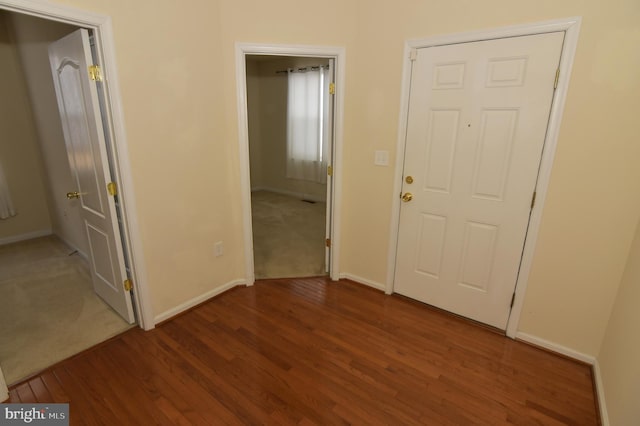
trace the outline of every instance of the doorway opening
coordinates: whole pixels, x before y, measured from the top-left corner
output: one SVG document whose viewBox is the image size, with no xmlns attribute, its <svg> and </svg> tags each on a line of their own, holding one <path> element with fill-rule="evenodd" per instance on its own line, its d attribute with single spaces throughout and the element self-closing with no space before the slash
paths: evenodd
<svg viewBox="0 0 640 426">
<path fill-rule="evenodd" d="M 325 48 L 238 44 L 237 49 L 237 72 L 239 113 L 240 153 L 247 285 L 252 285 L 255 279 L 328 275 L 334 280 L 338 280 L 339 220 L 335 214 L 340 204 L 340 174 L 342 139 L 342 93 L 344 50 L 340 48 Z"/>
<path fill-rule="evenodd" d="M 331 229 L 330 217 L 327 213 L 327 200 L 330 196 L 330 177 L 327 172 L 331 163 L 331 128 L 332 98 L 329 87 L 333 80 L 333 68 L 331 59 L 281 56 L 248 55 L 246 59 L 247 96 L 251 189 L 254 265 L 256 279 L 324 276 L 329 270 L 327 231 Z"/>
<path fill-rule="evenodd" d="M 4 332 L 15 345 L 12 349 L 3 344 L 3 357 L 12 353 L 20 358 L 18 363 L 0 358 L 7 384 L 13 383 L 32 373 L 79 352 L 129 328 L 129 320 L 122 319 L 94 293 L 89 272 L 94 260 L 81 217 L 77 214 L 78 200 L 65 198 L 65 193 L 75 187 L 63 138 L 56 139 L 56 131 L 50 130 L 57 125 L 57 136 L 61 136 L 61 124 L 54 93 L 47 49 L 49 44 L 80 28 L 86 28 L 97 40 L 93 47 L 97 63 L 102 64 L 101 23 L 84 26 L 96 19 L 95 15 L 89 18 L 82 12 L 69 9 L 61 12 L 52 6 L 42 5 L 39 11 L 21 9 L 0 1 L 0 20 L 5 37 L 3 48 L 14 57 L 16 84 L 22 86 L 18 99 L 5 99 L 16 110 L 20 109 L 24 123 L 20 131 L 25 137 L 4 141 L 13 145 L 5 147 L 10 152 L 18 145 L 31 145 L 13 160 L 12 173 L 7 177 L 11 191 L 20 198 L 22 180 L 13 173 L 27 162 L 33 166 L 26 168 L 40 190 L 25 204 L 24 197 L 16 203 L 17 215 L 3 222 L 3 233 L 0 239 L 2 260 L 12 264 L 11 274 L 4 268 L 1 280 L 4 303 L 13 300 L 9 309 L 2 309 L 12 317 L 2 321 Z M 118 207 L 118 228 L 124 252 L 122 263 L 132 277 L 137 276 L 132 256 L 131 233 L 123 203 L 114 199 Z M 113 146 L 102 146 L 108 153 L 105 160 L 116 185 L 122 188 L 122 168 Z M 141 285 L 134 299 L 138 325 L 153 328 Z M 114 99 L 103 91 L 101 102 L 106 137 L 113 142 L 111 115 Z M 23 217 L 35 214 L 34 202 L 41 206 L 41 221 L 34 224 L 24 223 Z M 39 336 L 51 334 L 58 346 L 38 347 Z M 20 310 L 20 318 L 10 313 Z"/>
</svg>

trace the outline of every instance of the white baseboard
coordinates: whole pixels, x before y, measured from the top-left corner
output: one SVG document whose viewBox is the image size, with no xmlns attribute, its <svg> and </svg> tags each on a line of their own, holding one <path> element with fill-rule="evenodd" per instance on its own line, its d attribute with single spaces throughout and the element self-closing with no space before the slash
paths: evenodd
<svg viewBox="0 0 640 426">
<path fill-rule="evenodd" d="M 310 194 L 300 193 L 276 188 L 266 187 L 256 187 L 251 189 L 252 192 L 260 191 L 264 191 L 276 193 L 306 200 L 309 200 L 317 202 L 326 202 L 326 195 L 321 196 Z"/>
<path fill-rule="evenodd" d="M 22 241 L 38 238 L 53 234 L 51 229 L 44 229 L 42 230 L 36 231 L 28 233 L 17 235 L 8 237 L 0 238 L 0 245 L 4 245 Z"/>
<path fill-rule="evenodd" d="M 585 354 L 547 340 L 522 332 L 516 332 L 516 338 L 521 340 L 563 355 L 586 363 L 591 365 L 594 376 L 595 387 L 595 391 L 599 406 L 601 419 L 603 426 L 609 426 L 608 411 L 607 411 L 603 385 L 600 368 L 597 359 L 593 356 Z"/>
<path fill-rule="evenodd" d="M 596 359 L 594 356 L 588 355 L 547 340 L 522 332 L 517 332 L 515 338 L 549 350 L 583 362 L 591 365 L 595 365 Z"/>
<path fill-rule="evenodd" d="M 245 279 L 237 279 L 223 285 L 185 302 L 154 317 L 154 325 L 173 317 L 197 305 L 234 287 L 247 284 Z"/>
<path fill-rule="evenodd" d="M 380 290 L 384 292 L 386 291 L 386 286 L 383 284 L 361 277 L 352 274 L 346 273 L 340 273 L 339 276 L 340 279 L 348 279 L 357 283 L 369 286 L 376 289 Z"/>
<path fill-rule="evenodd" d="M 65 238 L 58 234 L 54 233 L 61 241 L 71 249 L 76 251 L 78 255 L 88 261 L 88 256 L 85 252 L 81 250 L 71 242 Z"/>
<path fill-rule="evenodd" d="M 593 365 L 593 369 L 595 382 L 596 391 L 600 412 L 602 426 L 608 426 L 610 425 L 606 403 L 604 391 L 604 387 L 602 379 L 601 372 L 598 360 L 597 359 Z"/>
</svg>

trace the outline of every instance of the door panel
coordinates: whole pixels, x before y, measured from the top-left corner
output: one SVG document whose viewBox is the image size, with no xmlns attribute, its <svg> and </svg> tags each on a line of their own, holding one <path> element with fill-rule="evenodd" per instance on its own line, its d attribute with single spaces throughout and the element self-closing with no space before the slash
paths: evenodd
<svg viewBox="0 0 640 426">
<path fill-rule="evenodd" d="M 83 195 L 80 199 L 82 208 L 104 218 L 103 192 L 98 184 L 97 171 L 101 169 L 101 164 L 96 164 L 96 159 L 91 145 L 85 142 L 91 140 L 91 130 L 87 121 L 92 114 L 87 109 L 86 103 L 78 101 L 83 99 L 81 72 L 86 72 L 86 68 L 81 70 L 79 62 L 65 58 L 57 68 L 58 84 L 61 90 L 61 101 L 63 106 L 62 110 L 66 117 L 67 131 L 66 135 L 69 140 L 67 145 L 69 160 L 77 182 L 78 190 Z"/>
<path fill-rule="evenodd" d="M 127 277 L 124 262 L 124 257 L 118 224 L 114 197 L 108 195 L 107 184 L 111 180 L 100 112 L 96 82 L 89 80 L 88 67 L 92 62 L 88 31 L 80 28 L 73 33 L 51 44 L 49 48 L 49 56 L 70 167 L 78 188 L 69 188 L 70 192 L 77 191 L 80 195 L 82 215 L 89 245 L 90 268 L 95 292 L 126 320 L 130 323 L 135 321 L 130 292 L 124 290 L 123 283 Z"/>
<path fill-rule="evenodd" d="M 327 156 L 327 164 L 333 168 L 334 154 L 334 124 L 335 96 L 325 91 L 326 97 L 324 108 L 325 108 L 326 121 L 323 123 L 325 139 L 323 142 L 327 145 L 324 150 Z M 333 188 L 333 178 L 332 174 L 327 173 L 326 188 L 325 239 L 331 240 L 332 218 Z M 333 84 L 335 85 L 335 59 L 329 59 L 329 65 L 327 89 Z M 331 273 L 331 246 L 327 244 L 325 250 L 325 273 Z"/>
<path fill-rule="evenodd" d="M 565 33 L 553 33 L 418 49 L 412 72 L 404 168 L 404 175 L 413 177 L 413 183 L 404 182 L 403 193 L 412 193 L 414 199 L 402 203 L 394 286 L 396 292 L 502 329 L 506 327 L 530 213 L 530 204 L 536 181 L 554 89 L 554 81 Z"/>
</svg>

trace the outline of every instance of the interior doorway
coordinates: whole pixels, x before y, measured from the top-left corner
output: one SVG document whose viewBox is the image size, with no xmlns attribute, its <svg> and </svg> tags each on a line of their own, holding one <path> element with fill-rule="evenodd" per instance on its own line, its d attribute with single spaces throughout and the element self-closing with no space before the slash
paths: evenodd
<svg viewBox="0 0 640 426">
<path fill-rule="evenodd" d="M 69 187 L 67 153 L 63 144 L 58 146 L 50 140 L 46 121 L 57 121 L 60 127 L 60 117 L 54 103 L 54 109 L 38 116 L 44 104 L 42 95 L 44 86 L 52 84 L 46 48 L 50 43 L 83 26 L 84 14 L 70 9 L 62 12 L 43 5 L 41 17 L 34 9 L 27 14 L 19 8 L 0 1 L 0 13 L 11 22 L 12 37 L 7 43 L 15 44 L 9 47 L 17 52 L 19 43 L 28 47 L 16 55 L 24 63 L 25 54 L 32 62 L 44 61 L 37 66 L 29 66 L 29 71 L 38 70 L 44 74 L 39 76 L 33 73 L 27 76 L 22 65 L 23 85 L 27 86 L 23 97 L 31 97 L 25 103 L 31 105 L 27 113 L 33 115 L 31 132 L 37 140 L 47 139 L 34 151 L 40 151 L 34 161 L 42 166 L 40 171 L 44 210 L 51 213 L 51 224 L 34 232 L 20 233 L 3 239 L 3 243 L 15 242 L 3 247 L 3 252 L 14 267 L 19 264 L 13 258 L 27 258 L 27 264 L 34 254 L 30 249 L 36 246 L 36 257 L 41 255 L 42 265 L 40 274 L 45 286 L 53 282 L 66 284 L 70 282 L 88 289 L 77 305 L 73 301 L 78 291 L 71 289 L 66 293 L 69 297 L 59 302 L 66 308 L 58 311 L 66 314 L 78 308 L 77 320 L 70 326 L 60 328 L 74 338 L 84 334 L 84 341 L 70 343 L 59 330 L 54 335 L 62 347 L 36 351 L 39 359 L 43 354 L 52 356 L 19 370 L 10 367 L 2 369 L 9 383 L 60 360 L 100 342 L 128 328 L 127 321 L 120 320 L 94 293 L 91 284 L 91 277 L 86 275 L 92 261 L 91 251 L 87 243 L 80 217 L 74 217 L 74 201 L 63 198 Z M 81 327 L 96 324 L 95 319 L 82 317 L 81 312 L 96 310 L 86 309 L 87 298 L 91 298 L 90 304 L 102 303 L 103 311 L 115 318 L 105 320 L 111 327 L 94 329 L 85 333 Z M 24 317 L 25 323 L 44 315 L 47 324 L 58 323 L 57 319 L 46 317 L 56 311 L 52 307 L 49 299 Z M 145 304 L 144 291 L 138 291 L 135 300 L 138 313 L 138 324 L 146 328 L 153 328 L 153 323 L 149 319 L 150 310 L 140 308 Z M 108 150 L 108 168 L 114 176 L 113 180 L 119 184 L 122 178 L 117 173 L 122 171 L 113 147 L 102 147 Z M 103 120 L 113 132 L 111 113 L 114 99 L 103 93 Z M 136 269 L 131 256 L 132 247 L 125 247 L 130 240 L 129 235 L 123 239 L 127 269 L 132 276 L 136 276 Z M 100 23 L 86 26 L 98 39 L 95 46 L 99 59 L 103 48 L 100 39 Z M 123 234 L 129 232 L 126 210 L 121 202 L 118 217 Z M 33 268 L 19 268 L 18 280 L 33 282 L 28 276 Z M 25 336 L 19 323 L 11 340 L 24 342 Z M 56 297 L 64 294 L 66 287 L 61 285 L 51 289 Z M 21 348 L 21 364 L 25 364 L 29 349 Z M 60 273 L 74 275 L 73 279 L 59 279 Z M 26 296 L 26 306 L 37 306 Z M 61 23 L 60 13 L 64 14 L 68 24 Z M 24 244 L 19 241 L 45 236 Z M 9 327 L 13 321 L 2 321 L 4 326 Z M 98 19 L 93 15 L 87 22 Z M 18 215 L 29 210 L 24 208 Z M 142 284 L 138 290 L 144 290 Z M 34 54 L 39 49 L 41 54 Z M 97 63 L 103 64 L 100 58 Z"/>
<path fill-rule="evenodd" d="M 331 177 L 328 172 L 332 163 L 331 157 L 333 98 L 330 87 L 333 82 L 333 60 L 327 58 L 255 55 L 247 55 L 246 60 L 247 97 L 251 190 L 251 205 L 253 236 L 254 270 L 257 279 L 321 276 L 329 272 L 330 248 L 327 242 L 331 226 L 330 216 L 327 212 L 327 201 L 331 196 Z"/>
<path fill-rule="evenodd" d="M 340 207 L 341 187 L 342 117 L 343 101 L 341 89 L 344 79 L 344 50 L 340 48 L 324 48 L 237 44 L 237 65 L 240 157 L 245 250 L 245 267 L 247 284 L 251 286 L 256 278 L 294 277 L 329 274 L 334 281 L 339 278 L 338 270 L 340 228 L 339 217 L 334 213 Z M 303 158 L 293 153 L 296 130 L 296 112 L 309 122 L 309 108 L 324 111 L 324 121 L 314 127 L 314 132 L 319 129 L 326 139 L 312 146 L 316 156 Z M 320 84 L 325 96 L 316 96 L 317 103 L 311 102 L 314 107 L 294 107 L 295 80 L 302 80 L 322 72 L 326 74 Z M 310 240 L 309 250 L 296 249 L 296 241 Z M 276 222 L 290 234 L 275 229 Z M 273 267 L 267 266 L 271 260 Z"/>
</svg>

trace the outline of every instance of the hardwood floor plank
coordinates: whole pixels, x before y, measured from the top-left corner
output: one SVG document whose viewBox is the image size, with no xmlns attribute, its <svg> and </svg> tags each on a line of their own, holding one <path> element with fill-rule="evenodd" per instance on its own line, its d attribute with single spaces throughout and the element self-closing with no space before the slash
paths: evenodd
<svg viewBox="0 0 640 426">
<path fill-rule="evenodd" d="M 105 364 L 100 366 L 95 360 L 95 356 L 90 356 L 87 354 L 72 365 L 66 366 L 65 374 L 74 378 L 77 386 L 83 390 L 87 396 L 89 405 L 100 407 L 100 421 L 107 423 L 117 423 L 121 424 L 134 419 L 140 420 L 139 411 L 131 408 L 130 404 L 122 403 L 121 398 L 128 396 L 128 389 L 119 389 L 112 383 L 112 379 L 106 371 L 109 367 Z M 72 422 L 79 425 L 83 416 L 74 416 L 72 411 Z M 72 400 L 69 407 L 77 405 Z"/>
<path fill-rule="evenodd" d="M 36 399 L 36 402 L 41 403 L 54 402 L 52 397 L 45 385 L 41 377 L 36 377 L 29 381 L 29 385 Z"/>
<path fill-rule="evenodd" d="M 270 358 L 265 357 L 246 346 L 240 345 L 234 349 L 237 355 L 227 363 L 227 371 L 242 381 L 248 394 L 264 392 L 264 388 L 269 389 L 284 402 L 283 406 L 275 408 L 274 412 L 278 412 L 278 418 L 286 418 L 290 421 L 300 422 L 305 415 L 313 418 L 313 413 L 331 410 L 335 402 L 322 398 L 321 394 L 314 393 L 312 397 L 306 399 L 299 391 L 304 389 L 305 385 L 296 381 L 284 372 L 285 378 L 279 371 L 278 365 L 271 362 Z M 230 332 L 228 328 L 208 328 L 215 336 L 225 339 L 224 335 Z M 196 319 L 189 324 L 194 328 L 194 332 L 205 332 Z M 256 370 L 252 376 L 241 373 L 247 369 Z M 218 339 L 218 344 L 231 341 L 228 336 L 226 340 Z M 300 404 L 293 404 L 289 402 L 299 400 Z"/>
<path fill-rule="evenodd" d="M 146 333 L 139 331 L 134 334 L 127 333 L 122 337 L 124 353 L 135 359 L 145 366 L 142 371 L 140 367 L 132 365 L 133 369 L 130 374 L 136 380 L 143 370 L 152 372 L 151 386 L 155 386 L 162 390 L 162 395 L 174 401 L 182 401 L 183 406 L 182 411 L 187 417 L 192 418 L 193 424 L 222 424 L 231 425 L 237 422 L 236 417 L 215 399 L 201 388 L 198 383 L 182 370 L 176 367 L 175 361 L 156 346 L 157 340 L 154 332 Z"/>
<path fill-rule="evenodd" d="M 18 393 L 17 389 L 14 387 L 11 389 L 9 389 L 9 399 L 5 402 L 8 403 L 20 403 L 22 402 Z"/>
<path fill-rule="evenodd" d="M 72 424 L 119 424 L 202 425 L 273 424 L 285 425 L 350 424 L 430 424 L 595 425 L 599 423 L 590 367 L 510 339 L 489 328 L 399 296 L 392 296 L 348 281 L 332 282 L 326 278 L 257 281 L 254 286 L 233 289 L 151 330 L 133 329 L 90 351 L 62 363 L 10 389 L 10 401 L 33 401 L 70 402 Z"/>
<path fill-rule="evenodd" d="M 51 370 L 45 370 L 39 377 L 47 389 L 52 398 L 50 402 L 61 403 L 66 403 L 70 401 L 69 397 L 64 390 L 62 386 L 55 375 L 53 374 Z"/>
<path fill-rule="evenodd" d="M 25 382 L 17 386 L 16 390 L 22 403 L 33 403 L 37 402 L 37 399 L 30 387 L 28 382 Z"/>
<path fill-rule="evenodd" d="M 70 395 L 69 404 L 69 417 L 71 425 L 101 425 L 104 423 L 96 415 L 96 407 L 101 410 L 105 407 L 100 401 L 95 398 L 99 395 L 91 395 L 87 393 L 83 386 L 81 386 L 77 378 L 66 370 L 65 366 L 74 363 L 65 363 L 55 368 L 54 373 L 58 381 L 64 388 L 66 393 Z M 77 361 L 79 357 L 74 358 Z M 103 389 L 100 393 L 104 393 Z"/>
<path fill-rule="evenodd" d="M 271 413 L 263 410 L 269 405 L 264 401 L 252 401 L 243 394 L 240 384 L 236 381 L 226 381 L 219 375 L 225 372 L 220 366 L 208 364 L 202 361 L 189 345 L 182 346 L 183 339 L 176 340 L 172 339 L 179 336 L 167 334 L 165 330 L 171 324 L 165 324 L 157 333 L 159 347 L 172 358 L 172 363 L 187 374 L 199 387 L 198 391 L 204 391 L 216 400 L 240 420 L 254 424 L 262 423 L 264 417 Z"/>
</svg>

